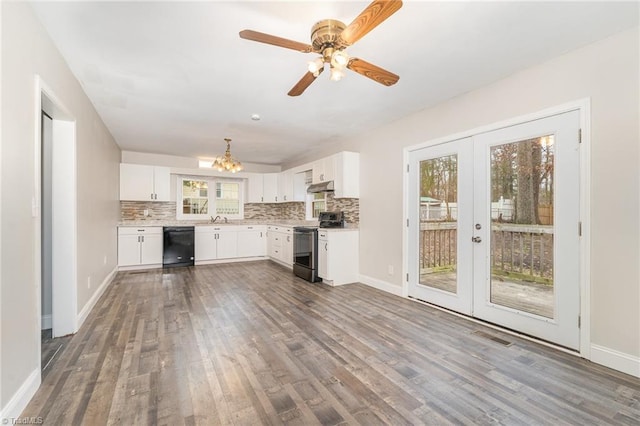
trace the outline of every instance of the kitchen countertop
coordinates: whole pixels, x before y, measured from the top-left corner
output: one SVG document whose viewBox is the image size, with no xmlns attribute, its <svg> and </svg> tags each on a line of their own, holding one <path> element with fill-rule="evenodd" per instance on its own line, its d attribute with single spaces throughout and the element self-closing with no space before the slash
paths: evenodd
<svg viewBox="0 0 640 426">
<path fill-rule="evenodd" d="M 160 220 L 130 220 L 126 221 L 120 221 L 118 224 L 119 227 L 131 227 L 154 226 L 162 227 L 167 226 L 232 226 L 255 225 L 273 225 L 286 227 L 303 226 L 318 226 L 318 222 L 313 220 L 309 221 L 305 220 L 232 220 L 227 223 L 221 222 L 211 223 L 210 221 Z M 358 224 L 347 223 L 345 228 L 321 228 L 322 230 L 339 231 L 352 231 L 358 229 Z"/>
<path fill-rule="evenodd" d="M 261 225 L 296 226 L 318 226 L 318 221 L 294 220 L 231 220 L 226 223 L 224 221 L 212 223 L 209 221 L 204 220 L 200 221 L 178 220 L 130 220 L 126 221 L 119 221 L 118 226 L 124 227 L 129 226 L 133 227 L 150 226 L 216 226 Z"/>
</svg>

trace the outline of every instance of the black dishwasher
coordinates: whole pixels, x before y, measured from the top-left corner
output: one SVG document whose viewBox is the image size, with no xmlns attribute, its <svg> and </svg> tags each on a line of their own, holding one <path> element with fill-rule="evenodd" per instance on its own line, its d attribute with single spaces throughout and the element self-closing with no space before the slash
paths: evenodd
<svg viewBox="0 0 640 426">
<path fill-rule="evenodd" d="M 178 227 L 163 227 L 163 267 L 194 266 L 194 226 L 180 226 Z"/>
</svg>

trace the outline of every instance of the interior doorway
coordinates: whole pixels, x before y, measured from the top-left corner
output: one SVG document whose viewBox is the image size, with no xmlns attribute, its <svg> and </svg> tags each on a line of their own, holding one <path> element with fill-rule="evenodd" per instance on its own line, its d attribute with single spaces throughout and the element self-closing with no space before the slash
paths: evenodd
<svg viewBox="0 0 640 426">
<path fill-rule="evenodd" d="M 580 348 L 580 140 L 580 110 L 575 110 L 411 151 L 409 155 L 410 172 L 408 194 L 409 296 L 428 302 L 575 350 Z"/>
<path fill-rule="evenodd" d="M 36 140 L 36 176 L 37 188 L 34 198 L 33 215 L 41 220 L 36 221 L 36 244 L 38 256 L 36 260 L 38 281 L 37 290 L 40 302 L 38 332 L 41 357 L 41 371 L 45 369 L 50 359 L 59 351 L 60 347 L 68 339 L 56 339 L 77 332 L 77 274 L 76 229 L 77 225 L 76 184 L 76 126 L 73 118 L 51 90 L 37 76 L 36 81 L 36 107 L 38 130 Z"/>
</svg>

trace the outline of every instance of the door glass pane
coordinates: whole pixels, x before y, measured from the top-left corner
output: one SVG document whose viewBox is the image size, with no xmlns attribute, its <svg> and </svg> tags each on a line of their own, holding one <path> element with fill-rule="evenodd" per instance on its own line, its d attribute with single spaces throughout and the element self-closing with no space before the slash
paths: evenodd
<svg viewBox="0 0 640 426">
<path fill-rule="evenodd" d="M 540 137 L 491 147 L 491 277 L 490 302 L 548 318 L 554 318 L 554 284 L 553 280 L 554 242 L 553 207 L 554 175 L 554 135 Z"/>
<path fill-rule="evenodd" d="M 458 173 L 456 154 L 420 161 L 420 197 L 419 204 L 420 208 L 419 269 L 419 283 L 424 285 L 453 293 L 457 292 L 457 190 Z"/>
</svg>

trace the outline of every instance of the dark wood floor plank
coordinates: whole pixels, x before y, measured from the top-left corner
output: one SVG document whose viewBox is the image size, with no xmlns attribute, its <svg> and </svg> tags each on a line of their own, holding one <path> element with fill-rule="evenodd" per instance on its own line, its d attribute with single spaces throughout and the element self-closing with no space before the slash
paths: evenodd
<svg viewBox="0 0 640 426">
<path fill-rule="evenodd" d="M 318 283 L 308 283 L 292 275 L 290 271 L 267 260 L 137 272 L 119 273 L 78 332 L 55 357 L 40 388 L 22 415 L 43 417 L 45 424 L 252 425 L 375 424 L 504 424 L 513 425 L 612 424 L 627 425 L 640 423 L 640 380 L 556 350 L 495 330 L 413 301 L 390 295 L 358 283 L 334 288 Z"/>
</svg>

